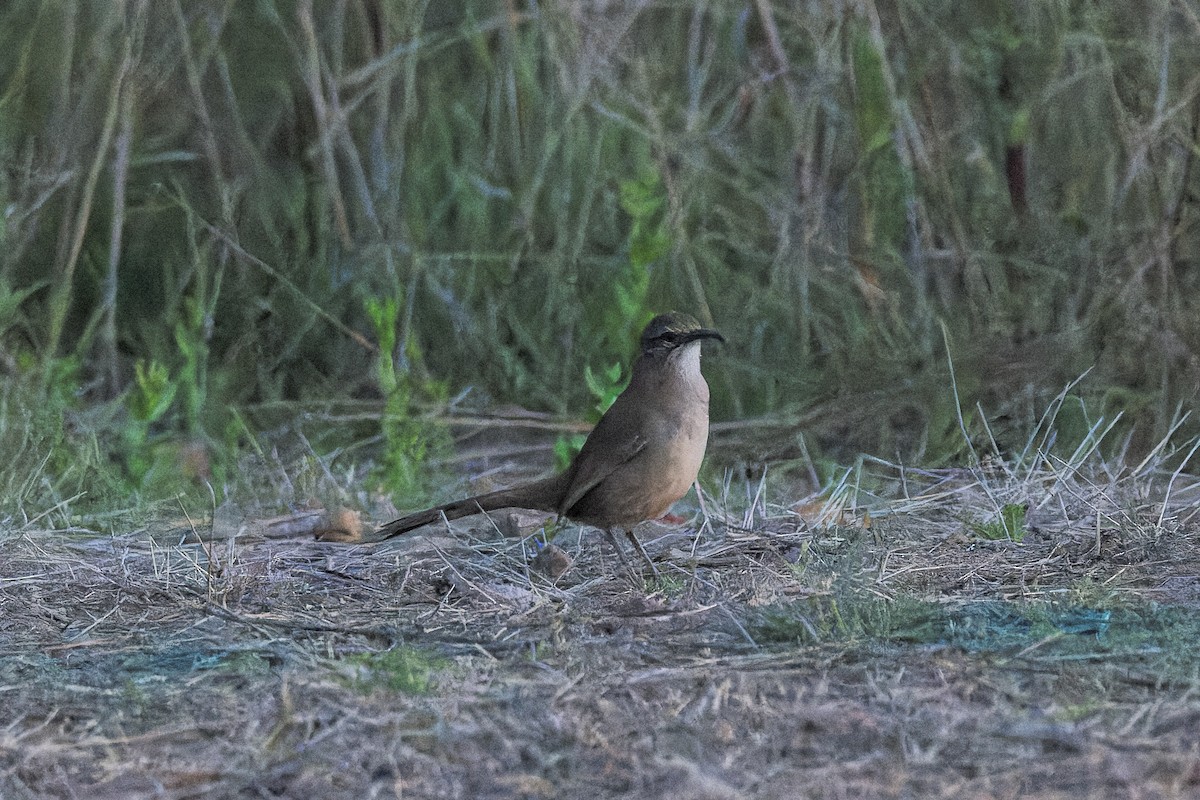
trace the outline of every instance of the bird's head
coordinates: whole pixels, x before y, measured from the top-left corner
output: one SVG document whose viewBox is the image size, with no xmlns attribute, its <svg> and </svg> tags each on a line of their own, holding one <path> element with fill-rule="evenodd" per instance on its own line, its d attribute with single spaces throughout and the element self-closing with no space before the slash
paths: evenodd
<svg viewBox="0 0 1200 800">
<path fill-rule="evenodd" d="M 663 354 L 684 348 L 689 344 L 707 338 L 715 339 L 724 343 L 724 338 L 718 331 L 702 327 L 698 321 L 689 315 L 678 312 L 668 312 L 657 316 L 648 323 L 641 336 L 640 345 L 642 354 Z"/>
</svg>

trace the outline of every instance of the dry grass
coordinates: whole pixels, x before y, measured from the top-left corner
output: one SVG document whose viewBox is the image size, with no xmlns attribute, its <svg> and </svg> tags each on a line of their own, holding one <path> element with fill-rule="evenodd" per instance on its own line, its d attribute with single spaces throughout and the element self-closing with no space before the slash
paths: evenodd
<svg viewBox="0 0 1200 800">
<path fill-rule="evenodd" d="M 502 538 L 482 519 L 369 548 L 319 544 L 302 535 L 315 514 L 265 522 L 221 516 L 195 532 L 164 523 L 112 536 L 28 529 L 7 534 L 0 562 L 0 698 L 0 795 L 8 797 L 898 797 L 1189 797 L 1200 793 L 1200 629 L 1192 620 L 1200 600 L 1200 533 L 1195 481 L 1151 468 L 1105 475 L 1103 469 L 900 471 L 876 463 L 823 501 L 774 507 L 752 486 L 744 513 L 709 498 L 693 526 L 649 526 L 642 538 L 665 578 L 657 585 L 636 588 L 595 532 L 568 530 L 555 539 L 575 564 L 555 585 L 528 567 L 533 541 Z M 975 528 L 1000 503 L 1030 504 L 1023 542 L 983 540 Z M 837 527 L 810 527 L 815 512 L 838 521 Z"/>
</svg>

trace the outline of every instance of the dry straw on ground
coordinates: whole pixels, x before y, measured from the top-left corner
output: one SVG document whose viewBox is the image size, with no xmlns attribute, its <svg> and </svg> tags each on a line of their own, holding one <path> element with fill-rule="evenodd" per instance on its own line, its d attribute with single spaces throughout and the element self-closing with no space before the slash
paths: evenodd
<svg viewBox="0 0 1200 800">
<path fill-rule="evenodd" d="M 0 698 L 0 796 L 25 797 L 822 797 L 1193 797 L 1200 793 L 1200 705 L 1195 616 L 1200 590 L 1198 485 L 1189 477 L 1143 469 L 1113 475 L 1042 463 L 1021 473 L 1006 465 L 971 471 L 917 472 L 874 464 L 875 498 L 845 481 L 818 504 L 770 505 L 752 491 L 744 513 L 713 497 L 689 526 L 649 526 L 642 539 L 665 575 L 661 584 L 636 588 L 595 532 L 566 530 L 555 540 L 574 564 L 555 584 L 529 568 L 535 540 L 504 538 L 482 519 L 369 547 L 313 543 L 302 534 L 312 515 L 264 522 L 219 516 L 213 525 L 171 530 L 165 524 L 103 536 L 87 531 L 9 530 L 0 557 Z M 1013 503 L 1029 506 L 1022 541 L 983 539 L 980 525 Z M 814 513 L 838 524 L 813 526 Z"/>
</svg>

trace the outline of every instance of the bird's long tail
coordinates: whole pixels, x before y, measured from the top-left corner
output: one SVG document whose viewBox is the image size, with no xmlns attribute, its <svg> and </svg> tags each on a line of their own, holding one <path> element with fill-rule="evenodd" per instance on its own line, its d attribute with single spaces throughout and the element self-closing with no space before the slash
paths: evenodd
<svg viewBox="0 0 1200 800">
<path fill-rule="evenodd" d="M 479 513 L 506 508 L 520 508 L 533 509 L 557 513 L 559 503 L 565 489 L 565 475 L 561 474 L 546 479 L 456 501 L 405 516 L 383 525 L 370 536 L 370 540 L 377 541 L 400 535 L 436 521 L 444 517 L 451 520 Z"/>
</svg>

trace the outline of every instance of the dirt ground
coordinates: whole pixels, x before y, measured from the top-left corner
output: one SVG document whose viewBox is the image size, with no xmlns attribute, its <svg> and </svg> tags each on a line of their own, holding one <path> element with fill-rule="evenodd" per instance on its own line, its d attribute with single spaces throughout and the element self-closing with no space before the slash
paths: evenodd
<svg viewBox="0 0 1200 800">
<path fill-rule="evenodd" d="M 852 509 L 835 509 L 833 526 L 815 525 L 811 506 L 752 509 L 651 526 L 641 536 L 662 577 L 640 586 L 595 531 L 568 528 L 554 540 L 574 565 L 555 582 L 529 567 L 535 541 L 501 537 L 482 517 L 376 545 L 314 543 L 304 530 L 304 515 L 285 521 L 223 518 L 194 530 L 159 524 L 116 534 L 25 529 L 0 532 L 0 797 L 497 798 L 1200 798 L 1200 559 L 1194 501 L 1178 490 L 1166 508 L 1151 487 L 1097 488 L 1087 480 L 987 484 L 978 474 L 925 474 L 869 517 Z M 988 540 L 971 521 L 998 498 L 1021 500 L 1032 501 L 1023 541 Z"/>
</svg>

